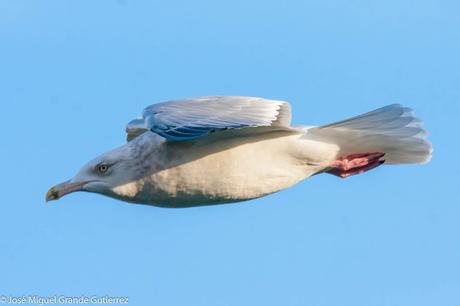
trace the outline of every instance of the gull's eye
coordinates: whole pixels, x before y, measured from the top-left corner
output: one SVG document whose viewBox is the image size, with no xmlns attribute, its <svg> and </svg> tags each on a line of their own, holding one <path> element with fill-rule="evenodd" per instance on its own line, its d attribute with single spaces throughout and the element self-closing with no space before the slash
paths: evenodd
<svg viewBox="0 0 460 306">
<path fill-rule="evenodd" d="M 107 172 L 109 167 L 107 164 L 100 164 L 97 169 L 98 169 L 99 172 L 103 174 Z"/>
</svg>

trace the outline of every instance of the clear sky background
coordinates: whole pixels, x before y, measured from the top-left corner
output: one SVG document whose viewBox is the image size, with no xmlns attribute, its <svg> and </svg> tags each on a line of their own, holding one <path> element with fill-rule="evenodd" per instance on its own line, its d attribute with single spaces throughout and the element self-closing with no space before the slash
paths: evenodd
<svg viewBox="0 0 460 306">
<path fill-rule="evenodd" d="M 96 1 L 42 1 L 0 0 L 0 94 L 1 112 L 0 295 L 103 295 L 130 296 L 130 305 L 157 305 L 218 306 L 222 305 L 403 306 L 460 305 L 460 203 L 459 198 L 460 30 L 459 1 L 422 0 L 356 1 L 187 0 L 157 1 L 110 0 Z M 435 148 L 433 162 L 423 166 L 388 166 L 344 180 L 328 175 L 316 176 L 276 195 L 239 204 L 176 210 L 128 204 L 93 194 L 74 194 L 45 206 L 44 197 L 49 187 L 71 177 L 87 160 L 125 142 L 124 125 L 153 102 L 204 95 L 249 95 L 291 101 L 296 124 L 325 124 L 396 102 L 413 107 L 425 123 Z"/>
</svg>

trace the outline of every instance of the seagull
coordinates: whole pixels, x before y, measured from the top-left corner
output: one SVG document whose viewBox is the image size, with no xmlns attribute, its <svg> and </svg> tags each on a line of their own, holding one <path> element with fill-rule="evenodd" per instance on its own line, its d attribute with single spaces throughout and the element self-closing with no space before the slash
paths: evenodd
<svg viewBox="0 0 460 306">
<path fill-rule="evenodd" d="M 127 143 L 95 158 L 82 167 L 73 178 L 51 188 L 46 195 L 46 201 L 56 200 L 67 194 L 78 191 L 97 193 L 127 202 L 170 208 L 180 208 L 239 202 L 259 198 L 288 188 L 305 179 L 317 174 L 325 173 L 345 178 L 371 170 L 383 164 L 422 164 L 430 161 L 432 154 L 432 146 L 427 140 L 427 133 L 421 126 L 421 121 L 413 115 L 413 111 L 399 104 L 393 104 L 352 118 L 321 126 L 291 126 L 291 106 L 287 102 L 254 97 L 230 96 L 211 96 L 169 101 L 151 105 L 144 109 L 141 116 L 129 122 L 126 128 Z"/>
</svg>

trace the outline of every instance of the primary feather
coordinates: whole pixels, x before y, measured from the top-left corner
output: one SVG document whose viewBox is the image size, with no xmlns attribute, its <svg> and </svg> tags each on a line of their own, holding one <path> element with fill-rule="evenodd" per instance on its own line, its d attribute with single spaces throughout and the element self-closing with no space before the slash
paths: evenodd
<svg viewBox="0 0 460 306">
<path fill-rule="evenodd" d="M 127 127 L 128 139 L 129 140 L 148 130 L 150 130 L 160 135 L 169 140 L 177 141 L 190 140 L 201 137 L 211 132 L 228 129 L 270 126 L 289 126 L 291 118 L 290 106 L 287 102 L 260 98 L 232 96 L 217 96 L 213 97 L 203 97 L 165 102 L 151 105 L 144 110 L 141 117 L 130 122 Z"/>
</svg>

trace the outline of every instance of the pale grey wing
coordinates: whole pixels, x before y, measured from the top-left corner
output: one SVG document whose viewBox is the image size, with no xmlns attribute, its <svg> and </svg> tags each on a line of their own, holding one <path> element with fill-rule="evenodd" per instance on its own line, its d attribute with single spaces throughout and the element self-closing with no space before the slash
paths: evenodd
<svg viewBox="0 0 460 306">
<path fill-rule="evenodd" d="M 192 140 L 206 135 L 212 132 L 222 130 L 272 126 L 289 127 L 291 120 L 291 109 L 289 103 L 282 101 L 251 97 L 227 96 L 215 96 L 213 97 L 203 97 L 172 101 L 154 104 L 144 110 L 141 117 L 133 120 L 127 125 L 128 141 L 149 130 L 154 132 L 169 140 L 176 141 Z"/>
</svg>

